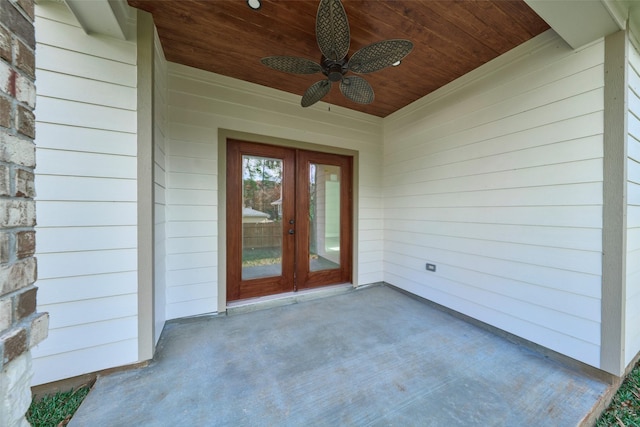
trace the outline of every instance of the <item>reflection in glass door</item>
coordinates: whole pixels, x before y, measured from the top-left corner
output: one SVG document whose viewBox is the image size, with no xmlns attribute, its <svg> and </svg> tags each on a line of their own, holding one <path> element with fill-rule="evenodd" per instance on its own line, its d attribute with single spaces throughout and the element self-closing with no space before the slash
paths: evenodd
<svg viewBox="0 0 640 427">
<path fill-rule="evenodd" d="M 283 165 L 281 159 L 269 158 L 247 155 L 242 155 L 242 198 L 243 202 L 242 217 L 242 280 L 253 279 L 263 277 L 278 276 L 282 275 L 282 210 L 282 177 Z"/>
</svg>

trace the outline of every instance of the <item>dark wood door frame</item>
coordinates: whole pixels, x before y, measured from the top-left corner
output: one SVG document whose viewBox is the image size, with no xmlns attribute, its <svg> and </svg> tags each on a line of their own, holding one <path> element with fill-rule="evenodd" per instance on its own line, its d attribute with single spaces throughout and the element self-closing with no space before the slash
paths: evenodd
<svg viewBox="0 0 640 427">
<path fill-rule="evenodd" d="M 226 202 L 227 252 L 227 301 L 263 296 L 334 284 L 352 282 L 352 192 L 352 174 L 353 162 L 352 157 L 290 148 L 280 146 L 228 139 L 227 144 Z M 291 195 L 282 199 L 282 276 L 242 280 L 242 196 L 238 199 L 237 195 L 242 193 L 242 158 L 244 154 L 268 158 L 280 158 L 287 164 L 296 166 L 283 168 L 283 194 Z M 309 199 L 308 185 L 296 185 L 297 180 L 308 184 L 310 163 L 315 163 L 339 166 L 341 171 L 340 184 L 340 268 L 320 271 L 309 271 L 309 220 L 308 213 Z M 289 218 L 294 220 L 294 234 L 289 234 Z"/>
<path fill-rule="evenodd" d="M 352 158 L 326 153 L 297 150 L 296 177 L 309 176 L 311 163 L 339 166 L 341 171 L 340 218 L 340 266 L 344 268 L 337 269 L 316 271 L 312 272 L 309 267 L 309 244 L 310 232 L 309 223 L 306 210 L 298 209 L 296 213 L 296 224 L 298 224 L 297 239 L 296 245 L 297 249 L 296 280 L 298 289 L 312 288 L 329 284 L 346 283 L 351 281 L 352 239 L 351 235 L 352 225 Z M 308 186 L 298 185 L 296 191 L 296 205 L 301 206 L 310 206 L 310 195 Z"/>
<path fill-rule="evenodd" d="M 249 154 L 257 156 L 282 158 L 286 163 L 295 164 L 295 152 L 287 148 L 282 147 L 249 143 L 243 141 L 229 140 L 227 147 L 227 259 L 232 261 L 227 263 L 227 301 L 264 295 L 264 293 L 271 294 L 287 292 L 293 290 L 294 284 L 294 260 L 293 251 L 295 247 L 295 235 L 284 234 L 283 229 L 282 244 L 283 253 L 282 262 L 282 276 L 275 278 L 262 278 L 242 281 L 241 261 L 242 257 L 242 205 L 234 202 L 234 195 L 242 192 L 242 154 Z M 295 192 L 294 168 L 283 168 L 283 192 Z M 295 215 L 294 198 L 287 198 L 282 204 L 283 218 L 289 217 L 293 219 Z"/>
</svg>

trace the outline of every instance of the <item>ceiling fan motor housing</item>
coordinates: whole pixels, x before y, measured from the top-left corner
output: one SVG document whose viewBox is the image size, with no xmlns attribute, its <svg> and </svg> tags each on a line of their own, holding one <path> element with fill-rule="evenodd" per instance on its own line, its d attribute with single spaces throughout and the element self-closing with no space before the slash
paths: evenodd
<svg viewBox="0 0 640 427">
<path fill-rule="evenodd" d="M 323 57 L 321 61 L 323 74 L 326 75 L 331 82 L 338 82 L 342 80 L 343 76 L 348 70 L 348 60 L 346 57 L 341 59 L 337 61 L 329 59 Z"/>
</svg>

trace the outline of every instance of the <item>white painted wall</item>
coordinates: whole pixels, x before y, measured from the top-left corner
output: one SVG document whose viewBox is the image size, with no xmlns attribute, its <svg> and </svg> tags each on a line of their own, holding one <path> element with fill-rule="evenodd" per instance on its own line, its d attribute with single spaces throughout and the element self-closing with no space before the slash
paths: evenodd
<svg viewBox="0 0 640 427">
<path fill-rule="evenodd" d="M 629 49 L 628 84 L 628 113 L 627 124 L 628 128 L 627 151 L 627 228 L 626 291 L 626 335 L 625 358 L 626 364 L 630 363 L 640 350 L 640 43 L 637 38 L 631 36 L 632 42 Z"/>
<path fill-rule="evenodd" d="M 36 143 L 37 147 L 37 214 L 38 300 L 39 310 L 51 313 L 49 338 L 33 350 L 35 375 L 32 384 L 39 384 L 137 361 L 137 336 L 136 145 L 136 44 L 100 36 L 86 36 L 63 3 L 44 2 L 36 5 L 37 73 Z"/>
<path fill-rule="evenodd" d="M 335 107 L 329 111 L 325 103 L 309 109 L 299 108 L 299 97 L 244 82 L 170 63 L 169 68 L 169 134 L 167 156 L 168 175 L 167 204 L 167 319 L 218 311 L 218 251 L 220 243 L 218 239 L 218 192 L 225 189 L 218 186 L 218 142 L 218 129 L 224 129 L 356 150 L 359 154 L 358 244 L 357 285 L 382 280 L 381 153 L 381 119 Z"/>
<path fill-rule="evenodd" d="M 384 275 L 385 281 L 472 317 L 589 364 L 598 367 L 600 354 L 600 314 L 602 250 L 603 80 L 604 44 L 596 43 L 577 51 L 572 50 L 551 30 L 384 120 Z M 437 265 L 436 273 L 425 271 L 426 261 Z"/>
<path fill-rule="evenodd" d="M 167 121 L 167 63 L 156 31 L 154 37 L 155 50 L 154 55 L 154 187 L 155 194 L 154 221 L 154 235 L 155 239 L 154 250 L 154 338 L 157 343 L 165 323 L 166 317 L 166 145 Z"/>
</svg>

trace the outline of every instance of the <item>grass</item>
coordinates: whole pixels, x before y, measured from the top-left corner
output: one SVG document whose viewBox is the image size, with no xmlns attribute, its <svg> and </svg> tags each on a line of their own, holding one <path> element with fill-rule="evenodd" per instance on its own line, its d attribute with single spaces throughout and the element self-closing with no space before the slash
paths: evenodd
<svg viewBox="0 0 640 427">
<path fill-rule="evenodd" d="M 596 427 L 614 426 L 625 427 L 640 427 L 640 361 L 629 374 L 620 387 L 613 399 L 611 404 L 603 413 L 596 423 Z"/>
<path fill-rule="evenodd" d="M 243 251 L 242 267 L 250 267 L 276 264 L 281 263 L 281 248 L 245 248 Z"/>
<path fill-rule="evenodd" d="M 65 392 L 60 392 L 50 395 L 46 395 L 39 399 L 33 399 L 26 415 L 27 421 L 34 427 L 62 427 L 66 426 L 73 415 L 89 392 L 90 388 L 87 386 Z"/>
</svg>

